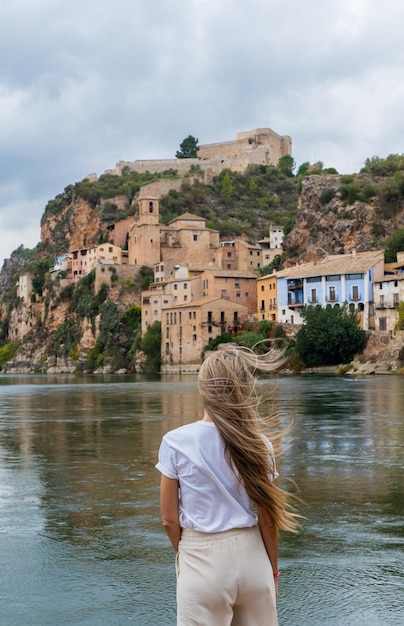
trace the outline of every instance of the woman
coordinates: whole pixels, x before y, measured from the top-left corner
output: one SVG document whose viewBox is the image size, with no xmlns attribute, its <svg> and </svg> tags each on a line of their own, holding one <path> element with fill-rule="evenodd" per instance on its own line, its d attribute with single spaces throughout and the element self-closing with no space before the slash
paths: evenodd
<svg viewBox="0 0 404 626">
<path fill-rule="evenodd" d="M 262 423 L 258 414 L 258 400 L 254 373 L 256 369 L 274 370 L 280 363 L 263 362 L 251 352 L 230 344 L 206 357 L 198 376 L 198 385 L 204 408 L 202 420 L 178 428 L 164 435 L 160 448 L 157 469 L 162 473 L 160 496 L 163 525 L 177 554 L 176 560 L 177 582 L 177 624 L 181 626 L 197 625 L 204 626 L 271 626 L 277 624 L 276 603 L 279 572 L 277 562 L 279 529 L 295 531 L 298 523 L 289 503 L 291 496 L 275 484 L 276 472 L 273 449 L 262 430 Z"/>
</svg>

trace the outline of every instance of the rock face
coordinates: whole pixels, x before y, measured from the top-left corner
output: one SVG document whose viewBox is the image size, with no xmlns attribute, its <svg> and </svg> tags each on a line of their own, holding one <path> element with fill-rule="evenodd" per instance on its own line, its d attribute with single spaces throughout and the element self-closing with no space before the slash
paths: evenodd
<svg viewBox="0 0 404 626">
<path fill-rule="evenodd" d="M 397 207 L 388 217 L 380 209 L 378 197 L 368 191 L 378 186 L 381 181 L 366 175 L 345 176 L 320 174 L 302 177 L 294 226 L 284 241 L 284 266 L 316 260 L 328 254 L 348 253 L 355 249 L 359 252 L 382 248 L 384 239 L 392 235 L 396 229 L 404 227 L 404 208 Z M 0 300 L 0 331 L 7 327 L 7 340 L 23 342 L 17 353 L 5 368 L 5 372 L 74 372 L 79 361 L 96 343 L 99 319 L 90 322 L 85 316 L 73 319 L 69 308 L 69 301 L 62 298 L 62 288 L 55 283 L 45 289 L 43 295 L 28 302 L 10 296 L 8 301 Z M 118 196 L 104 200 L 93 201 L 74 196 L 71 188 L 48 204 L 41 223 L 41 255 L 53 256 L 85 247 L 107 236 L 107 223 L 118 221 L 120 215 L 133 215 L 138 197 Z M 132 287 L 137 277 L 130 275 L 130 266 L 122 266 L 117 275 L 118 280 L 114 283 L 108 280 L 108 299 L 122 308 L 140 304 L 140 293 Z M 76 343 L 75 362 L 68 356 L 58 357 L 62 350 L 47 354 L 47 343 L 52 334 L 70 318 L 77 324 L 80 337 Z M 0 274 L 0 288 L 4 290 L 11 287 L 27 260 L 23 249 L 15 252 Z M 386 364 L 400 364 L 402 343 L 398 342 L 394 348 L 373 338 L 369 343 L 369 359 L 375 360 L 378 352 L 383 353 Z M 96 274 L 94 295 L 99 292 L 105 279 L 106 273 Z M 256 209 L 257 219 L 264 219 L 263 213 Z M 160 181 L 159 186 L 171 184 Z"/>
<path fill-rule="evenodd" d="M 55 214 L 45 214 L 41 224 L 41 242 L 51 244 L 58 254 L 72 250 L 77 250 L 95 242 L 97 235 L 100 231 L 100 213 L 99 208 L 91 206 L 89 202 L 80 198 L 78 198 L 70 203 L 62 203 L 60 211 Z"/>
<path fill-rule="evenodd" d="M 344 177 L 336 175 L 316 175 L 302 178 L 302 190 L 298 201 L 296 221 L 292 230 L 285 239 L 284 244 L 288 257 L 285 265 L 313 261 L 327 254 L 335 254 L 348 253 L 355 249 L 362 252 L 383 247 L 383 241 L 379 237 L 383 234 L 383 239 L 392 235 L 396 229 L 404 227 L 404 210 L 398 211 L 390 219 L 383 219 L 380 214 L 378 202 L 373 196 L 367 202 L 358 199 L 350 205 L 341 198 Z M 353 183 L 362 189 L 367 185 L 377 185 L 380 181 L 365 175 L 358 175 L 353 177 Z"/>
</svg>

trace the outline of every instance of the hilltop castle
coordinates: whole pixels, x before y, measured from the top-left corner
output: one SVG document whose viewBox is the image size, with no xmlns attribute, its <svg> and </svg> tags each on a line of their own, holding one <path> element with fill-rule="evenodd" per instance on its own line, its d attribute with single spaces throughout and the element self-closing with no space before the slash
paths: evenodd
<svg viewBox="0 0 404 626">
<path fill-rule="evenodd" d="M 244 171 L 249 164 L 261 165 L 276 165 L 282 156 L 291 155 L 292 149 L 292 141 L 290 136 L 281 136 L 269 128 L 261 128 L 237 133 L 237 140 L 201 145 L 198 150 L 198 157 L 185 159 L 138 160 L 131 162 L 119 161 L 114 169 L 108 170 L 104 173 L 119 175 L 126 169 L 130 171 L 158 173 L 172 169 L 177 170 L 179 175 L 186 174 L 192 165 L 198 165 L 204 172 L 207 179 L 211 176 L 219 174 L 222 170 L 228 168 L 234 171 Z M 97 178 L 94 173 L 87 177 L 93 180 Z"/>
</svg>

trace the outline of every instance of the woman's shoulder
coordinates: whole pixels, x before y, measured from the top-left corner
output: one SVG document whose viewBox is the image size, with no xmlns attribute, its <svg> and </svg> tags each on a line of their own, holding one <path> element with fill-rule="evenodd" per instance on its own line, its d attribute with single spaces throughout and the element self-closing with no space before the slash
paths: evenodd
<svg viewBox="0 0 404 626">
<path fill-rule="evenodd" d="M 200 427 L 201 421 L 195 421 L 181 426 L 167 432 L 164 436 L 164 438 L 176 438 L 186 436 L 194 431 L 198 430 Z"/>
</svg>

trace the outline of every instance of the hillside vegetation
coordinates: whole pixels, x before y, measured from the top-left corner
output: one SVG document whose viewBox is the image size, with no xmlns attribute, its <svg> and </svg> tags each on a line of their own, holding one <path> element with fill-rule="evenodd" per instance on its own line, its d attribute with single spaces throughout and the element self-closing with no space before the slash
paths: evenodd
<svg viewBox="0 0 404 626">
<path fill-rule="evenodd" d="M 132 172 L 126 167 L 121 175 L 105 174 L 96 180 L 85 180 L 69 186 L 46 205 L 41 222 L 41 242 L 33 251 L 20 246 L 11 256 L 0 275 L 0 349 L 3 345 L 0 367 L 17 352 L 20 361 L 33 362 L 40 371 L 47 358 L 62 358 L 78 371 L 82 367 L 88 371 L 110 364 L 113 369 L 120 367 L 130 370 L 136 367 L 136 352 L 148 346 L 141 346 L 140 316 L 140 291 L 148 286 L 152 269 L 143 267 L 137 283 L 118 276 L 114 267 L 100 290 L 95 290 L 92 275 L 64 289 L 55 281 L 50 280 L 49 270 L 56 256 L 78 247 L 108 241 L 107 226 L 137 213 L 137 200 L 142 186 L 161 179 L 178 181 L 178 171 L 171 170 L 158 174 Z M 321 163 L 311 165 L 305 162 L 295 173 L 292 157 L 283 157 L 277 166 L 251 166 L 243 173 L 226 170 L 206 181 L 200 166 L 193 164 L 178 191 L 172 190 L 160 199 L 160 220 L 166 224 L 179 215 L 189 212 L 205 218 L 209 227 L 219 230 L 222 239 L 244 235 L 252 242 L 267 236 L 270 223 L 282 225 L 286 236 L 282 258 L 277 258 L 277 267 L 315 259 L 322 255 L 385 248 L 386 262 L 394 261 L 398 251 L 404 250 L 404 156 L 391 155 L 385 159 L 374 157 L 367 159 L 360 174 L 340 176 L 333 168 L 325 169 Z M 19 275 L 29 270 L 33 276 L 31 302 L 25 305 L 17 296 L 16 283 Z M 253 341 L 261 331 L 258 327 L 249 329 Z M 24 337 L 21 347 L 15 340 Z"/>
</svg>

